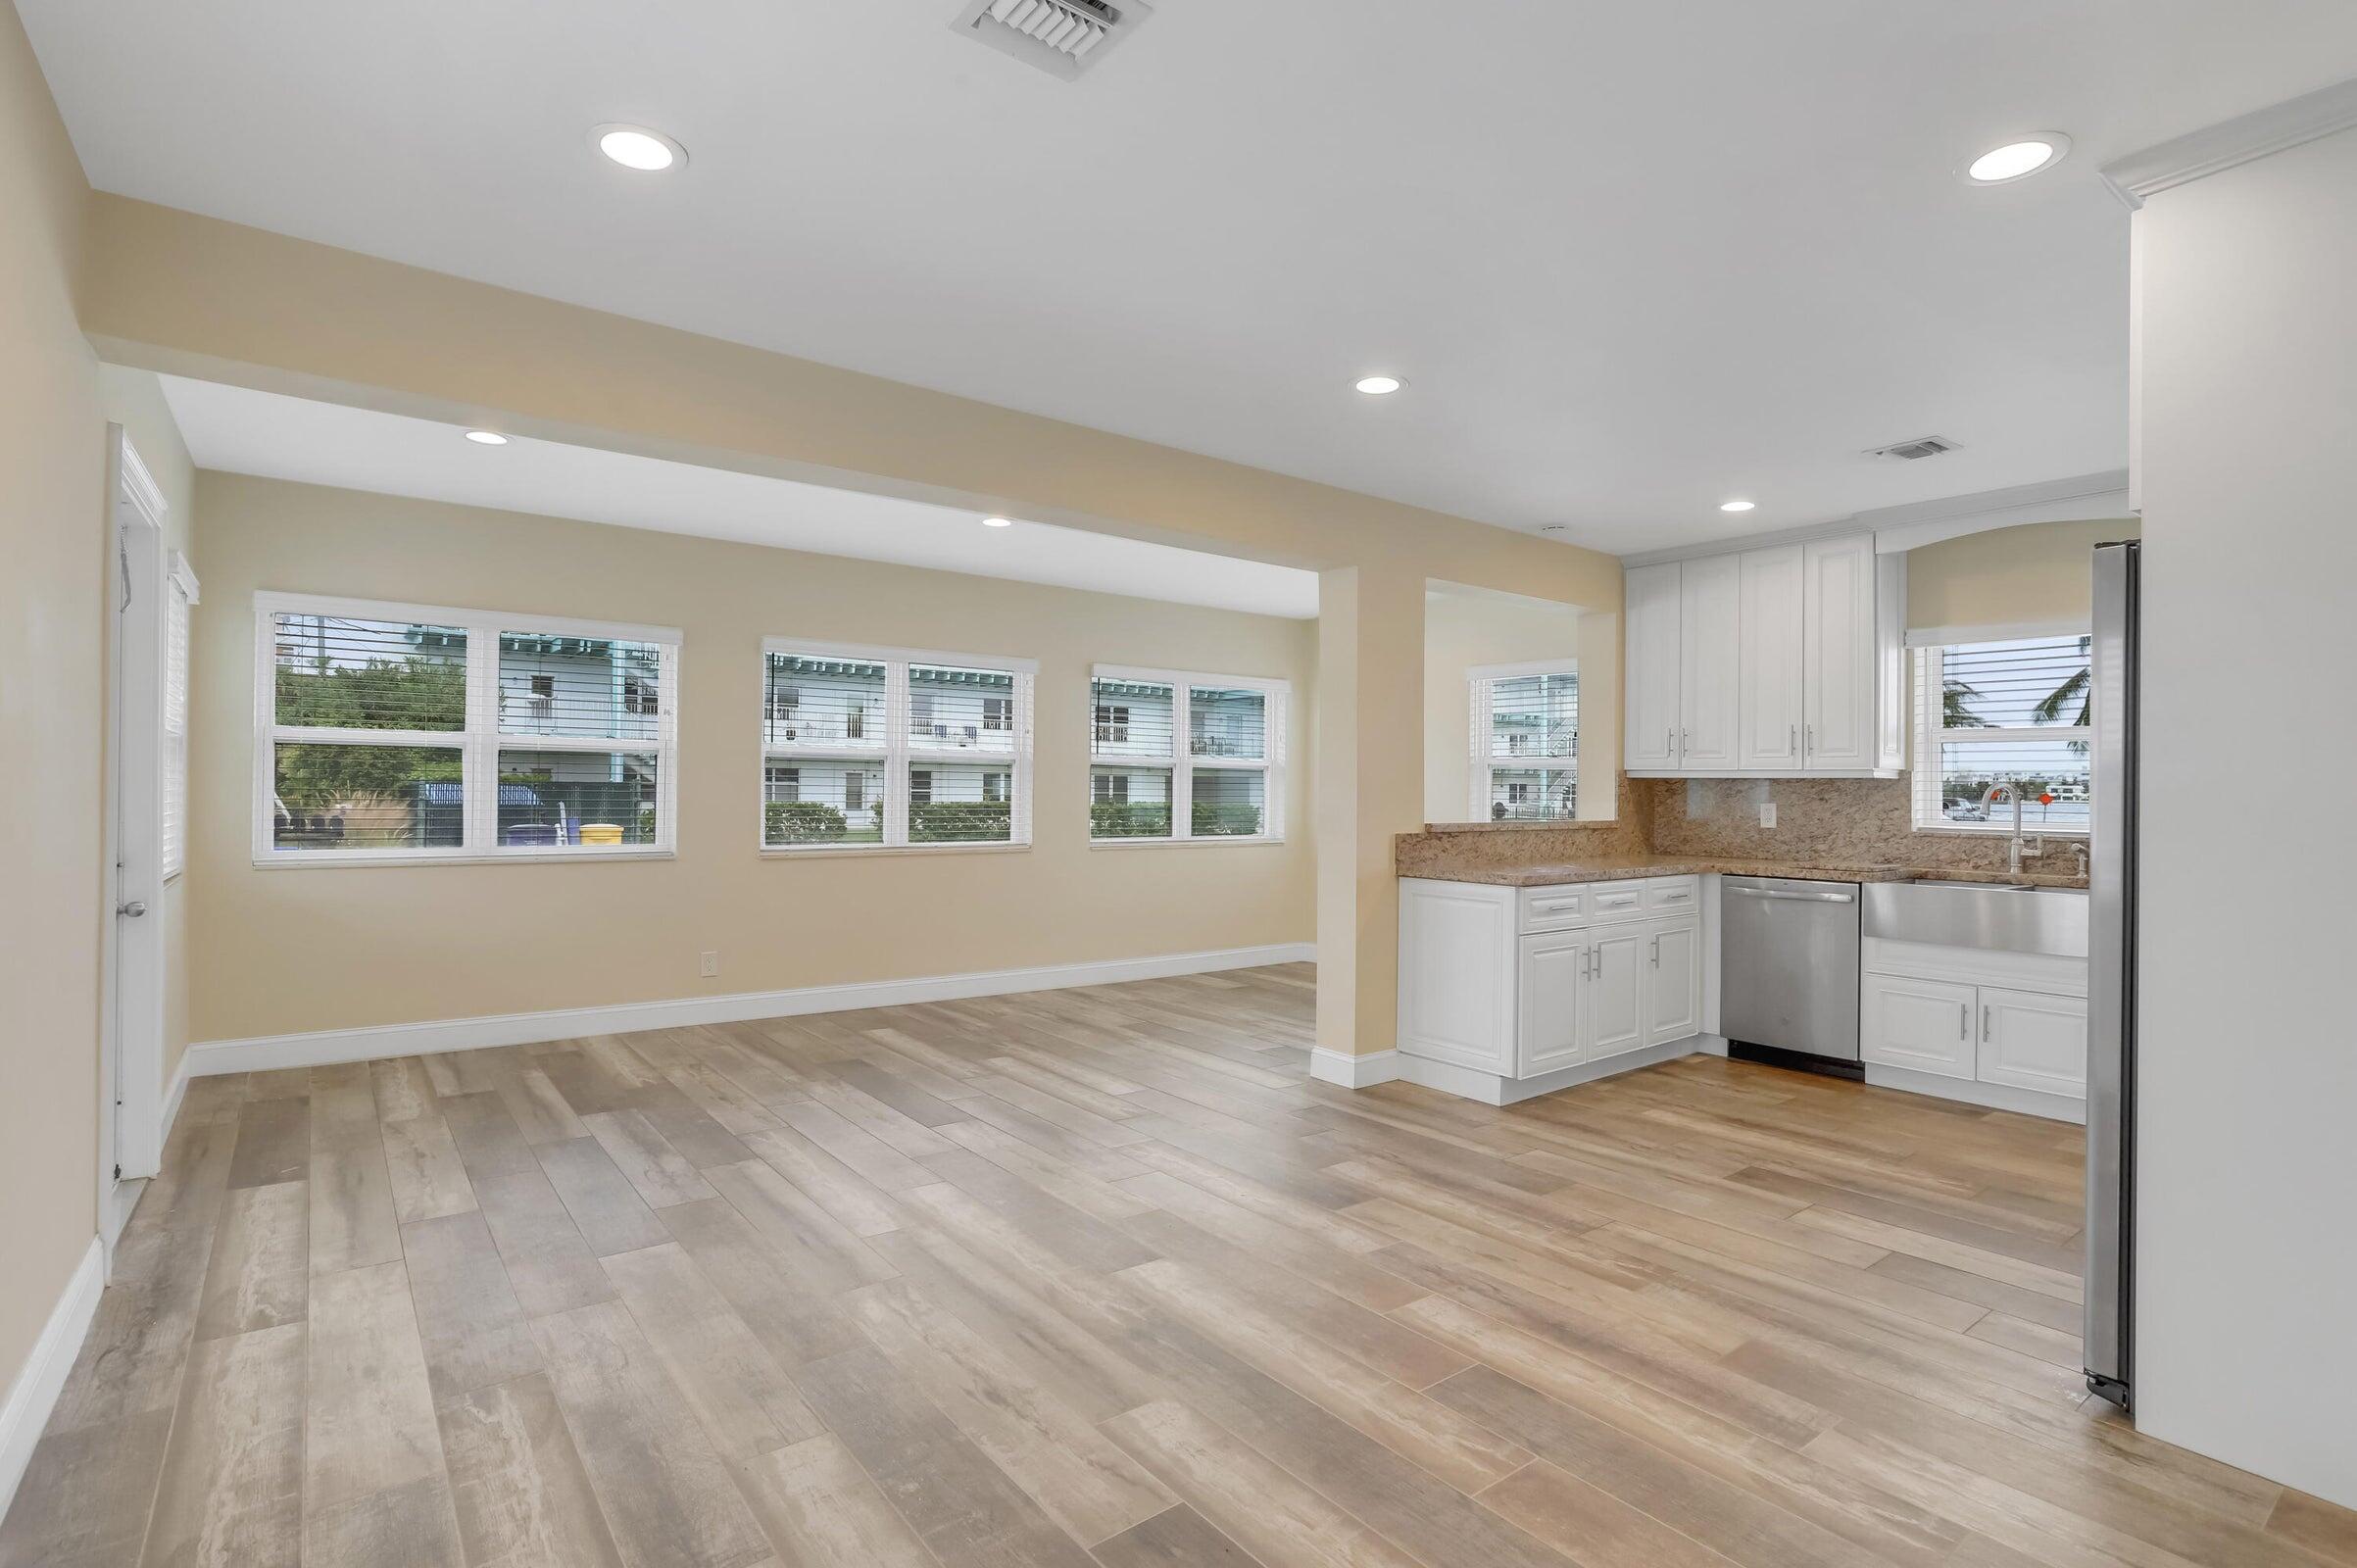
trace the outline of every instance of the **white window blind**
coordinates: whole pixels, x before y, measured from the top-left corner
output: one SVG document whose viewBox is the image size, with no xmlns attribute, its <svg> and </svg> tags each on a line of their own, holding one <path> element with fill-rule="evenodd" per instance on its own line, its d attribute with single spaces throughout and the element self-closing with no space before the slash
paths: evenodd
<svg viewBox="0 0 2357 1568">
<path fill-rule="evenodd" d="M 196 583 L 184 559 L 175 554 L 166 587 L 162 715 L 162 775 L 159 852 L 163 878 L 169 880 L 184 870 L 187 841 L 191 608 L 197 597 Z"/>
<path fill-rule="evenodd" d="M 1027 845 L 1030 841 L 1031 710 L 1035 664 L 1032 661 L 768 639 L 763 649 L 761 845 L 765 850 L 915 849 Z"/>
<path fill-rule="evenodd" d="M 2010 832 L 2013 807 L 2003 796 L 1990 803 L 1988 793 L 1997 784 L 2020 789 L 2025 826 L 2040 833 L 2083 833 L 2088 830 L 2092 778 L 2087 734 L 2090 676 L 2089 637 L 2066 636 L 1951 644 L 1916 650 L 1916 746 L 1912 777 L 1914 825 L 1920 829 Z"/>
<path fill-rule="evenodd" d="M 1273 841 L 1283 838 L 1285 715 L 1290 687 L 1283 681 L 1100 665 L 1091 687 L 1091 837 L 1100 843 Z"/>
<path fill-rule="evenodd" d="M 1578 672 L 1574 660 L 1477 667 L 1469 671 L 1470 724 L 1469 813 L 1475 820 L 1530 820 L 1568 819 L 1576 816 L 1579 717 Z"/>
<path fill-rule="evenodd" d="M 677 673 L 681 635 L 675 631 L 476 612 L 266 594 L 258 596 L 257 678 L 260 710 L 255 835 L 257 859 L 285 862 L 603 857 L 668 852 L 674 841 Z"/>
</svg>

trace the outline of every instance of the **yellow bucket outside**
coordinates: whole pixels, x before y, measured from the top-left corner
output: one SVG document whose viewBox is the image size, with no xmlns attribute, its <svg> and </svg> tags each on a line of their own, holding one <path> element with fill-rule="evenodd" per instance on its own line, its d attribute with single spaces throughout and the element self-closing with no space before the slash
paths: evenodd
<svg viewBox="0 0 2357 1568">
<path fill-rule="evenodd" d="M 613 824 L 585 823 L 578 828 L 580 843 L 585 846 L 610 846 L 621 844 L 625 835 L 622 826 Z"/>
</svg>

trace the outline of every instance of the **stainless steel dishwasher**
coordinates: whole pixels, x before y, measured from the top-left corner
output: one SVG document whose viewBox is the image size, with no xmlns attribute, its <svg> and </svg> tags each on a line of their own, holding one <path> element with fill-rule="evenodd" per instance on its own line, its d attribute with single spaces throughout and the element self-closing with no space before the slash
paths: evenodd
<svg viewBox="0 0 2357 1568">
<path fill-rule="evenodd" d="M 1860 1074 L 1860 885 L 1853 883 L 1728 875 L 1722 885 L 1721 1027 L 1733 1054 L 1773 1061 L 1785 1055 L 1807 1058 L 1791 1064 Z"/>
</svg>

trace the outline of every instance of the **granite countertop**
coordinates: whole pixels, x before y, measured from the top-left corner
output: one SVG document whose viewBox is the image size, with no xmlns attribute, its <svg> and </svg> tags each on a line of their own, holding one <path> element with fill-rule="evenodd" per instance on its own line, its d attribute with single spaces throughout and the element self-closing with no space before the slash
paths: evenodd
<svg viewBox="0 0 2357 1568">
<path fill-rule="evenodd" d="M 2084 890 L 2087 879 L 2072 874 L 1943 869 L 1886 864 L 1846 864 L 1670 856 L 1617 857 L 1564 861 L 1490 863 L 1469 856 L 1461 858 L 1441 858 L 1411 873 L 1420 879 L 1523 887 L 1563 885 L 1625 879 L 1711 873 L 1849 882 L 1906 882 L 1930 880 L 2024 885 L 2040 888 Z"/>
</svg>

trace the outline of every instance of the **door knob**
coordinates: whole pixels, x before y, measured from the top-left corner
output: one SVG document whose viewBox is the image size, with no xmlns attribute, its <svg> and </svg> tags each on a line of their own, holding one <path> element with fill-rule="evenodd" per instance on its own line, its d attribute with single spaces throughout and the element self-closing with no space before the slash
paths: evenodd
<svg viewBox="0 0 2357 1568">
<path fill-rule="evenodd" d="M 118 906 L 117 914 L 132 918 L 142 917 L 147 911 L 147 904 L 141 901 L 129 901 Z"/>
</svg>

